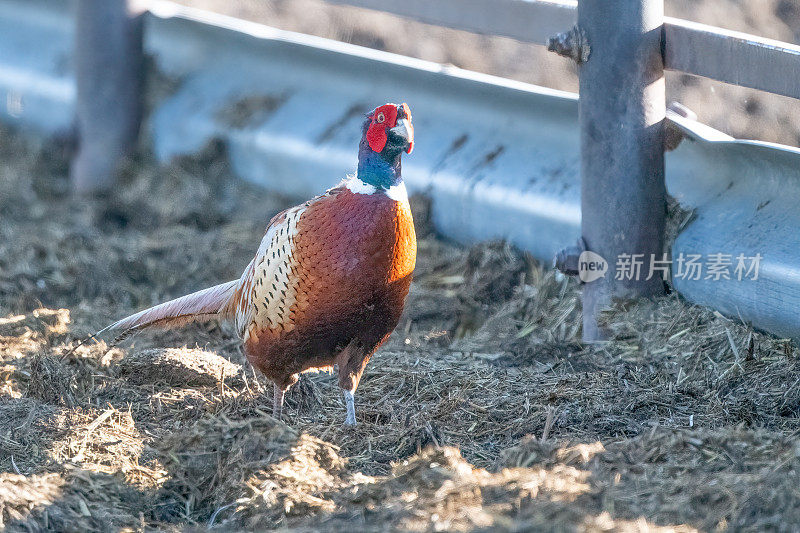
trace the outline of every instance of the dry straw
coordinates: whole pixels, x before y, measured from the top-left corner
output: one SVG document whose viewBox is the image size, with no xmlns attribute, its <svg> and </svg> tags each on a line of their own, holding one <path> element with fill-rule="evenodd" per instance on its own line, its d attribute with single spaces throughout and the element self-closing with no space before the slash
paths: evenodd
<svg viewBox="0 0 800 533">
<path fill-rule="evenodd" d="M 604 318 L 614 340 L 593 347 L 580 344 L 578 287 L 500 242 L 463 249 L 430 237 L 424 201 L 413 200 L 421 238 L 419 263 L 408 307 L 397 331 L 370 363 L 356 398 L 358 428 L 342 428 L 344 411 L 333 376 L 308 374 L 287 396 L 287 426 L 270 418 L 271 388 L 248 367 L 230 330 L 215 324 L 142 334 L 113 349 L 94 341 L 70 351 L 84 335 L 133 310 L 237 276 L 256 246 L 267 218 L 285 202 L 231 179 L 218 145 L 199 158 L 159 168 L 143 157 L 131 162 L 122 185 L 109 199 L 79 201 L 64 197 L 64 154 L 6 133 L 0 137 L 0 334 L 0 516 L 9 530 L 186 530 L 282 527 L 304 530 L 554 530 L 735 529 L 792 529 L 800 520 L 798 425 L 800 370 L 795 346 L 670 295 L 654 301 L 622 302 Z"/>
</svg>

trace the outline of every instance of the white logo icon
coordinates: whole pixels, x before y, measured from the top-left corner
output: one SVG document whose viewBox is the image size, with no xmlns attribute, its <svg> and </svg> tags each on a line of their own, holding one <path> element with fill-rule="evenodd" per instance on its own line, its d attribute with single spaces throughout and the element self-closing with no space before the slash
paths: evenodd
<svg viewBox="0 0 800 533">
<path fill-rule="evenodd" d="M 594 281 L 605 276 L 605 274 L 608 270 L 608 263 L 602 256 L 590 251 L 584 251 L 579 255 L 578 273 L 580 280 L 586 283 Z"/>
</svg>

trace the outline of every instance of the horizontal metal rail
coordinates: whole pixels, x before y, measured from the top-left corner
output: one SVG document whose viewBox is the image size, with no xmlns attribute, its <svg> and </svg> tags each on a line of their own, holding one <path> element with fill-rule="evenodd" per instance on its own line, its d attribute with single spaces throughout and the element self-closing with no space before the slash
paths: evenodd
<svg viewBox="0 0 800 533">
<path fill-rule="evenodd" d="M 733 84 L 800 99 L 800 46 L 790 44 L 677 19 L 667 18 L 665 24 L 665 65 L 668 69 L 685 72 Z"/>
<path fill-rule="evenodd" d="M 666 17 L 664 27 L 665 51 L 665 68 L 790 97 L 800 98 L 800 46 L 678 19 Z M 431 24 L 483 34 L 508 37 L 524 42 L 545 44 L 548 38 L 571 28 L 577 22 L 577 3 L 570 1 L 546 0 L 408 0 L 401 2 L 391 2 L 387 0 L 328 0 L 333 3 L 379 10 Z"/>
<path fill-rule="evenodd" d="M 403 99 L 413 107 L 417 129 L 416 150 L 403 167 L 410 192 L 424 192 L 431 200 L 431 220 L 440 234 L 464 243 L 502 237 L 546 262 L 566 243 L 575 242 L 581 233 L 578 103 L 575 95 L 310 36 L 297 34 L 168 3 L 158 3 L 145 21 L 146 49 L 160 73 L 172 81 L 170 90 L 153 103 L 147 138 L 159 160 L 197 152 L 213 138 L 224 142 L 235 175 L 291 197 L 307 197 L 335 184 L 354 164 L 361 112 L 378 102 Z M 673 277 L 676 289 L 682 296 L 779 335 L 800 339 L 800 220 L 796 199 L 800 196 L 800 149 L 760 142 L 736 140 L 701 123 L 674 115 L 668 118 L 691 139 L 667 154 L 666 179 L 668 192 L 696 214 L 673 245 L 672 257 L 711 257 L 720 253 L 762 258 L 758 275 L 739 281 L 732 271 L 729 279 Z M 70 61 L 75 34 L 67 3 L 53 0 L 3 0 L 0 4 L 0 122 L 45 133 L 68 132 L 74 116 L 74 79 Z M 245 124 L 231 120 L 231 112 L 244 103 L 253 110 Z M 314 120 L 308 120 L 308 109 L 315 109 Z"/>
<path fill-rule="evenodd" d="M 545 44 L 548 38 L 573 26 L 577 20 L 577 2 L 558 0 L 410 0 L 400 2 L 384 0 L 329 0 L 330 3 L 349 5 L 383 11 L 422 22 L 481 34 L 503 36 L 526 42 Z"/>
</svg>

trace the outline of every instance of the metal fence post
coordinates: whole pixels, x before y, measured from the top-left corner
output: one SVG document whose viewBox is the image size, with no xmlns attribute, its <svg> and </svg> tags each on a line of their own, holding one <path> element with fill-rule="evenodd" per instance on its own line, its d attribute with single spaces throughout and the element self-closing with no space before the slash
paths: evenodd
<svg viewBox="0 0 800 533">
<path fill-rule="evenodd" d="M 657 274 L 647 280 L 651 257 L 661 258 L 665 218 L 664 146 L 665 89 L 662 48 L 663 0 L 581 0 L 578 5 L 578 27 L 589 45 L 588 60 L 579 64 L 580 98 L 582 235 L 587 249 L 600 255 L 609 263 L 606 276 L 583 285 L 584 341 L 601 340 L 605 335 L 597 323 L 598 314 L 611 303 L 612 298 L 629 298 L 659 294 L 664 292 L 663 279 Z M 630 259 L 632 268 L 617 269 L 618 263 L 624 265 Z M 641 271 L 636 275 L 636 260 L 641 260 Z"/>
<path fill-rule="evenodd" d="M 143 35 L 143 5 L 132 0 L 78 0 L 76 8 L 75 57 L 77 92 L 76 104 L 79 150 L 71 169 L 73 188 L 77 193 L 90 193 L 106 190 L 113 186 L 115 173 L 121 158 L 133 148 L 138 136 L 142 113 L 143 63 L 142 39 Z"/>
</svg>

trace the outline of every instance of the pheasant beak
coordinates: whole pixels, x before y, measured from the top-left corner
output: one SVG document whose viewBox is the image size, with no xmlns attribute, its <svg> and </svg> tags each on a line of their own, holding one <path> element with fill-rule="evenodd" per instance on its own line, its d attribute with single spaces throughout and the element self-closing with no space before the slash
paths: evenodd
<svg viewBox="0 0 800 533">
<path fill-rule="evenodd" d="M 395 126 L 389 130 L 390 137 L 395 143 L 400 144 L 403 150 L 410 154 L 413 149 L 414 141 L 414 131 L 413 126 L 409 120 L 405 118 L 401 118 L 397 122 Z"/>
</svg>

